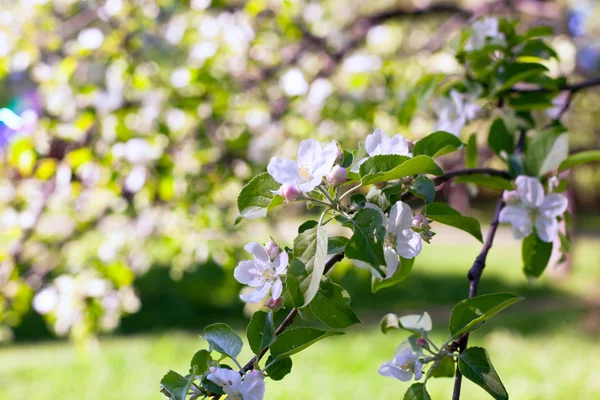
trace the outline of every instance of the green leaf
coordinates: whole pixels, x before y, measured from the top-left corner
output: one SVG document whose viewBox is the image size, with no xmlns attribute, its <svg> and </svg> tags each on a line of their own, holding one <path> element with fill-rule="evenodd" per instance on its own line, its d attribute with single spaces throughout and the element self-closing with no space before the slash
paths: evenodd
<svg viewBox="0 0 600 400">
<path fill-rule="evenodd" d="M 318 225 L 318 221 L 312 220 L 307 220 L 298 227 L 298 234 L 300 234 L 304 232 L 309 229 L 314 228 Z"/>
<path fill-rule="evenodd" d="M 393 286 L 401 282 L 408 276 L 412 269 L 416 258 L 407 259 L 400 257 L 400 263 L 399 267 L 395 273 L 390 277 L 385 279 L 379 278 L 375 276 L 372 277 L 371 286 L 372 293 L 375 293 L 380 290 L 386 288 Z"/>
<path fill-rule="evenodd" d="M 204 331 L 204 339 L 209 342 L 211 349 L 228 356 L 233 359 L 234 359 L 238 356 L 242 349 L 243 344 L 242 340 L 227 324 L 221 323 L 216 323 L 206 327 Z"/>
<path fill-rule="evenodd" d="M 310 306 L 313 313 L 319 320 L 329 327 L 335 329 L 342 329 L 361 322 L 357 315 L 350 306 L 350 296 L 347 291 L 327 278 L 322 282 L 318 291 Z"/>
<path fill-rule="evenodd" d="M 509 400 L 508 394 L 493 366 L 487 352 L 484 348 L 476 347 L 471 347 L 462 352 L 458 359 L 458 367 L 463 376 L 480 386 L 492 396 L 495 400 Z"/>
<path fill-rule="evenodd" d="M 568 157 L 568 134 L 564 132 L 561 128 L 553 128 L 541 132 L 534 137 L 532 141 L 528 144 L 526 152 L 526 165 L 531 172 L 537 176 L 542 176 L 553 170 L 558 168 L 561 163 Z"/>
<path fill-rule="evenodd" d="M 414 175 L 425 174 L 442 175 L 443 171 L 434 161 L 430 156 L 420 155 L 411 158 L 399 155 L 379 155 L 371 157 L 360 166 L 361 185 L 365 185 L 388 181 Z"/>
<path fill-rule="evenodd" d="M 382 332 L 382 333 L 386 334 L 389 330 L 394 329 L 400 329 L 399 318 L 398 316 L 392 313 L 389 313 L 384 316 L 380 322 L 380 328 Z"/>
<path fill-rule="evenodd" d="M 556 96 L 556 92 L 542 93 L 528 92 L 513 93 L 508 99 L 509 106 L 518 111 L 524 111 L 545 109 L 553 106 L 552 100 Z"/>
<path fill-rule="evenodd" d="M 520 53 L 520 56 L 525 56 L 536 57 L 546 59 L 554 58 L 558 59 L 558 56 L 555 50 L 551 47 L 542 39 L 534 39 L 526 42 L 525 43 Z"/>
<path fill-rule="evenodd" d="M 305 266 L 300 260 L 294 258 L 288 268 L 286 276 L 286 285 L 290 294 L 294 307 L 299 308 L 304 307 L 304 295 L 301 288 L 300 283 L 309 281 L 309 276 Z"/>
<path fill-rule="evenodd" d="M 238 196 L 237 202 L 238 208 L 241 218 L 250 219 L 260 218 L 266 216 L 268 211 L 284 202 L 284 198 L 271 192 L 278 190 L 281 185 L 274 180 L 267 172 L 263 172 L 255 177 L 243 187 Z"/>
<path fill-rule="evenodd" d="M 341 236 L 334 236 L 328 238 L 328 248 L 327 253 L 328 255 L 340 253 L 344 252 L 346 246 L 349 241 L 349 239 L 345 237 Z"/>
<path fill-rule="evenodd" d="M 513 153 L 515 148 L 514 137 L 508 130 L 502 118 L 497 118 L 492 124 L 490 128 L 488 139 L 488 145 L 496 154 L 500 155 L 503 151 L 507 154 Z"/>
<path fill-rule="evenodd" d="M 197 375 L 201 375 L 209 369 L 212 358 L 209 351 L 202 349 L 195 353 L 190 363 L 190 368 L 189 372 L 192 374 L 195 366 L 195 372 Z"/>
<path fill-rule="evenodd" d="M 431 373 L 431 377 L 436 378 L 442 378 L 447 377 L 451 378 L 454 377 L 455 371 L 455 362 L 453 356 L 446 356 L 437 361 L 437 364 L 435 364 Z"/>
<path fill-rule="evenodd" d="M 477 165 L 478 152 L 477 145 L 477 137 L 475 132 L 469 138 L 467 147 L 466 156 L 466 168 L 475 168 Z"/>
<path fill-rule="evenodd" d="M 470 234 L 483 243 L 480 224 L 478 220 L 472 217 L 467 217 L 463 216 L 457 211 L 448 205 L 441 203 L 432 203 L 423 208 L 422 214 L 426 215 L 426 217 L 434 221 L 449 225 L 462 230 Z"/>
<path fill-rule="evenodd" d="M 515 189 L 514 185 L 508 180 L 501 177 L 496 176 L 480 175 L 466 175 L 455 178 L 455 183 L 471 183 L 476 185 L 498 190 L 511 190 Z"/>
<path fill-rule="evenodd" d="M 507 293 L 497 293 L 482 295 L 461 301 L 453 309 L 450 318 L 449 327 L 449 331 L 453 339 L 459 338 L 463 334 L 474 329 L 505 308 L 523 299 L 524 298 Z"/>
<path fill-rule="evenodd" d="M 187 393 L 192 382 L 194 377 L 193 375 L 187 376 L 189 377 L 184 377 L 174 371 L 170 370 L 166 375 L 164 375 L 160 382 L 161 385 L 169 394 L 172 400 L 185 400 L 187 396 Z"/>
<path fill-rule="evenodd" d="M 413 156 L 424 155 L 435 158 L 458 150 L 463 144 L 456 136 L 450 133 L 442 131 L 438 131 L 428 135 L 416 142 L 413 151 Z"/>
<path fill-rule="evenodd" d="M 420 336 L 425 336 L 431 331 L 432 327 L 432 322 L 431 318 L 427 312 L 425 312 L 421 315 L 415 314 L 403 316 L 399 318 L 399 326 L 400 328 L 416 334 Z"/>
<path fill-rule="evenodd" d="M 294 256 L 304 264 L 307 274 L 299 280 L 299 287 L 304 300 L 303 306 L 308 305 L 312 300 L 318 291 L 321 278 L 323 276 L 327 254 L 328 246 L 327 232 L 323 226 L 316 226 L 301 233 L 294 239 Z"/>
<path fill-rule="evenodd" d="M 276 342 L 270 347 L 271 355 L 276 359 L 281 359 L 285 357 L 288 357 L 301 351 L 320 340 L 330 336 L 343 335 L 343 332 L 335 331 L 325 331 L 310 327 L 300 327 L 287 330 L 278 336 Z"/>
<path fill-rule="evenodd" d="M 435 89 L 444 77 L 442 74 L 437 74 L 433 75 L 424 75 L 410 91 L 403 104 L 402 102 L 398 116 L 398 120 L 401 125 L 409 125 L 415 112 L 424 105 L 435 91 Z"/>
<path fill-rule="evenodd" d="M 385 237 L 386 229 L 382 224 L 381 214 L 376 210 L 369 208 L 364 208 L 354 214 L 353 218 L 349 220 L 345 220 L 342 225 L 351 228 L 354 232 L 346 246 L 345 253 L 347 258 L 354 260 L 358 260 L 366 263 L 379 272 L 381 276 L 386 276 L 380 266 L 386 265 L 383 250 L 383 244 Z"/>
<path fill-rule="evenodd" d="M 391 204 L 385 191 L 377 188 L 376 186 L 371 186 L 368 193 L 367 192 L 366 200 L 371 203 L 377 205 L 380 209 L 385 210 L 389 208 Z"/>
<path fill-rule="evenodd" d="M 431 400 L 430 396 L 426 389 L 425 384 L 421 383 L 413 383 L 404 394 L 403 400 Z"/>
<path fill-rule="evenodd" d="M 596 162 L 600 162 L 600 150 L 590 150 L 574 154 L 570 156 L 560 163 L 558 169 L 558 173 L 568 169 L 580 164 Z"/>
<path fill-rule="evenodd" d="M 268 313 L 261 311 L 256 311 L 253 315 L 251 320 L 247 328 L 247 336 L 249 344 L 254 354 L 259 354 L 261 350 L 271 345 L 276 340 L 272 313 Z"/>
<path fill-rule="evenodd" d="M 548 36 L 553 34 L 553 28 L 552 28 L 548 26 L 535 26 L 528 30 L 524 35 L 524 39 L 528 39 L 536 37 L 544 36 Z"/>
<path fill-rule="evenodd" d="M 499 86 L 496 90 L 496 92 L 500 92 L 510 88 L 518 82 L 527 81 L 529 78 L 534 77 L 548 71 L 546 67 L 541 64 L 535 63 L 523 63 L 518 62 L 507 65 L 498 77 Z"/>
<path fill-rule="evenodd" d="M 535 232 L 524 238 L 522 245 L 522 250 L 523 270 L 527 277 L 532 278 L 539 278 L 545 269 L 551 256 L 553 245 L 553 243 L 546 243 L 539 238 Z"/>
<path fill-rule="evenodd" d="M 425 200 L 427 204 L 432 202 L 435 196 L 436 191 L 435 190 L 435 186 L 434 182 L 430 179 L 424 176 L 419 176 L 415 181 L 415 182 L 410 189 L 410 192 L 419 197 Z"/>
<path fill-rule="evenodd" d="M 270 355 L 267 360 L 265 365 L 269 367 L 264 370 L 268 375 L 270 379 L 277 381 L 282 380 L 285 376 L 291 372 L 292 366 L 292 361 L 290 357 L 286 357 L 276 360 Z"/>
</svg>

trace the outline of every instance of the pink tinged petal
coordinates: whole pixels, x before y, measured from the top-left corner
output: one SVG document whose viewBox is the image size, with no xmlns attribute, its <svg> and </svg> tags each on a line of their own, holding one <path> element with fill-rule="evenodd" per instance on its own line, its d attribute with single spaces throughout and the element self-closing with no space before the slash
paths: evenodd
<svg viewBox="0 0 600 400">
<path fill-rule="evenodd" d="M 543 241 L 548 243 L 553 242 L 556 237 L 558 233 L 558 223 L 555 217 L 548 217 L 540 216 L 535 220 L 535 225 L 538 237 Z"/>
<path fill-rule="evenodd" d="M 276 300 L 280 298 L 283 288 L 283 287 L 282 283 L 280 279 L 277 279 L 273 284 L 271 297 L 272 297 L 273 300 Z"/>
<path fill-rule="evenodd" d="M 244 248 L 247 252 L 253 255 L 255 260 L 266 266 L 270 266 L 270 259 L 268 254 L 265 248 L 260 244 L 256 242 L 249 242 Z"/>
<path fill-rule="evenodd" d="M 419 233 L 415 232 L 411 229 L 407 229 L 397 236 L 397 241 L 396 250 L 400 256 L 409 259 L 416 257 L 420 253 L 422 249 L 422 241 L 421 237 Z"/>
<path fill-rule="evenodd" d="M 387 246 L 384 249 L 384 255 L 386 263 L 387 269 L 386 278 L 390 278 L 396 271 L 398 267 L 399 263 L 398 255 L 391 247 Z"/>
<path fill-rule="evenodd" d="M 504 207 L 501 211 L 499 215 L 499 223 L 510 223 L 514 226 L 521 226 L 527 224 L 529 220 L 529 214 L 527 210 L 524 206 L 519 204 L 520 205 L 508 205 Z"/>
<path fill-rule="evenodd" d="M 413 215 L 412 210 L 409 205 L 401 201 L 397 201 L 392 207 L 389 214 L 388 231 L 397 234 L 406 229 L 410 229 L 412 226 Z"/>
<path fill-rule="evenodd" d="M 281 184 L 286 184 L 295 185 L 300 178 L 298 174 L 298 165 L 295 161 L 288 159 L 276 157 L 273 157 L 270 162 L 267 168 L 268 173 L 272 176 L 274 180 Z"/>
<path fill-rule="evenodd" d="M 386 133 L 379 129 L 375 129 L 373 133 L 367 136 L 366 141 L 366 150 L 369 156 L 373 156 L 375 155 L 382 154 L 381 152 L 385 144 L 390 140 Z"/>
<path fill-rule="evenodd" d="M 314 139 L 309 139 L 301 142 L 299 148 L 297 161 L 299 166 L 313 166 L 318 160 L 322 151 L 319 143 Z"/>
<path fill-rule="evenodd" d="M 540 207 L 540 214 L 546 217 L 553 218 L 558 216 L 562 214 L 566 211 L 568 205 L 568 201 L 566 197 L 562 195 L 558 194 L 551 194 L 545 198 Z"/>
<path fill-rule="evenodd" d="M 274 260 L 273 263 L 275 266 L 277 275 L 284 275 L 286 274 L 289 261 L 289 256 L 287 252 L 283 251 L 277 255 Z"/>
<path fill-rule="evenodd" d="M 266 283 L 261 287 L 259 287 L 247 294 L 240 295 L 240 297 L 244 302 L 251 303 L 256 303 L 262 300 L 268 293 L 272 286 L 270 283 Z"/>
<path fill-rule="evenodd" d="M 259 278 L 261 275 L 260 270 L 252 259 L 240 262 L 234 271 L 234 278 L 240 283 L 254 287 L 261 286 L 262 282 Z"/>
<path fill-rule="evenodd" d="M 517 177 L 516 181 L 517 191 L 522 202 L 526 207 L 531 208 L 535 208 L 539 207 L 542 203 L 544 199 L 544 191 L 543 187 L 540 182 L 537 178 L 522 175 Z"/>
<path fill-rule="evenodd" d="M 264 377 L 261 372 L 257 371 L 253 371 L 246 374 L 242 383 L 240 391 L 242 395 L 244 400 L 262 400 L 265 394 L 265 390 Z"/>
</svg>

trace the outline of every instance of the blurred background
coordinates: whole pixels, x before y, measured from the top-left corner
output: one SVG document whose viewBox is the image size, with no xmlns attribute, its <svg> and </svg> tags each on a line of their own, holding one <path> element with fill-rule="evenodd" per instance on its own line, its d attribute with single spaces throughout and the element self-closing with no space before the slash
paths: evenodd
<svg viewBox="0 0 600 400">
<path fill-rule="evenodd" d="M 323 141 L 334 139 L 351 150 L 377 127 L 415 140 L 431 132 L 434 121 L 431 106 L 444 75 L 459 79 L 464 73 L 453 57 L 452 41 L 474 18 L 484 15 L 508 16 L 528 27 L 544 24 L 555 28 L 551 41 L 561 60 L 546 63 L 554 75 L 564 75 L 573 83 L 600 74 L 600 4 L 594 0 L 446 0 L 325 0 L 252 0 L 247 2 L 219 0 L 0 0 L 0 105 L 22 119 L 16 126 L 12 113 L 0 114 L 0 399 L 160 399 L 159 380 L 168 369 L 185 370 L 193 353 L 204 345 L 198 335 L 204 326 L 219 319 L 243 331 L 250 312 L 238 298 L 240 287 L 231 274 L 238 261 L 247 257 L 242 248 L 248 240 L 268 241 L 270 234 L 283 245 L 290 245 L 306 210 L 289 206 L 266 219 L 234 225 L 237 192 L 254 175 L 263 171 L 272 155 L 294 156 L 299 141 L 313 136 Z M 521 273 L 520 244 L 502 227 L 481 284 L 481 292 L 509 291 L 527 299 L 473 335 L 473 343 L 484 344 L 513 399 L 600 399 L 600 374 L 596 368 L 600 352 L 600 169 L 592 164 L 580 166 L 570 173 L 570 204 L 575 224 L 571 258 L 555 261 L 542 279 L 530 285 Z M 418 259 L 410 277 L 398 286 L 370 294 L 370 274 L 343 263 L 332 276 L 348 289 L 364 324 L 342 337 L 325 340 L 294 358 L 294 373 L 281 382 L 267 382 L 267 399 L 326 398 L 337 399 L 398 398 L 408 385 L 379 377 L 376 371 L 405 337 L 402 333 L 380 334 L 376 325 L 383 314 L 429 311 L 438 327 L 433 332 L 442 340 L 451 306 L 467 295 L 466 273 L 481 245 L 462 232 L 436 227 L 437 236 Z M 579 92 L 562 121 L 570 130 L 571 152 L 600 147 L 600 90 Z M 497 193 L 456 184 L 437 194 L 463 212 L 489 221 Z M 465 127 L 463 135 L 481 131 L 480 165 L 501 167 L 484 145 L 490 121 L 478 120 Z M 452 379 L 432 381 L 428 388 L 434 398 L 449 398 Z M 481 388 L 465 383 L 463 399 L 486 398 Z M 461 155 L 442 160 L 448 170 L 460 164 Z"/>
</svg>

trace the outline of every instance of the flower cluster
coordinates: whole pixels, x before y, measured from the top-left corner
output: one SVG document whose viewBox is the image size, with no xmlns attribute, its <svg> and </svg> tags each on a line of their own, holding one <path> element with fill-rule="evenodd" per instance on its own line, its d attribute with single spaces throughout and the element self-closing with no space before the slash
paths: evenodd
<svg viewBox="0 0 600 400">
<path fill-rule="evenodd" d="M 243 379 L 239 372 L 230 369 L 211 367 L 210 372 L 207 376 L 207 379 L 213 382 L 220 387 L 230 400 L 262 400 L 265 392 L 264 376 L 259 370 L 254 370 L 244 375 Z"/>
</svg>

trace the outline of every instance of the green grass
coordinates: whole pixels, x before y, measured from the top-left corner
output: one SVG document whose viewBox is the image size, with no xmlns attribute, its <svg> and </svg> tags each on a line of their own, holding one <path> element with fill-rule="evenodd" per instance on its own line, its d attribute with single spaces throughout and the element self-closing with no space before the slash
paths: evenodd
<svg viewBox="0 0 600 400">
<path fill-rule="evenodd" d="M 485 347 L 513 400 L 600 399 L 600 373 L 596 364 L 600 357 L 600 337 L 588 328 L 600 319 L 590 301 L 600 279 L 600 239 L 579 240 L 575 247 L 575 265 L 573 273 L 564 279 L 552 278 L 549 273 L 531 287 L 521 274 L 518 243 L 500 234 L 497 248 L 492 249 L 480 292 L 507 291 L 526 296 L 524 301 L 491 320 L 488 324 L 473 334 L 470 344 Z M 365 325 L 349 330 L 347 335 L 326 339 L 294 357 L 293 373 L 281 382 L 267 381 L 267 399 L 400 399 L 409 384 L 380 377 L 376 372 L 379 364 L 391 358 L 395 348 L 408 335 L 397 331 L 383 335 L 372 324 L 387 312 L 399 313 L 429 311 L 434 319 L 434 336 L 440 341 L 445 340 L 445 328 L 452 303 L 464 297 L 468 287 L 464 275 L 478 251 L 478 245 L 445 243 L 441 241 L 435 246 L 428 246 L 417 262 L 412 275 L 401 285 L 374 295 L 367 294 L 368 286 L 358 273 L 335 277 L 351 287 L 351 292 Z M 205 345 L 196 333 L 163 332 L 155 334 L 102 339 L 96 348 L 84 354 L 65 342 L 29 344 L 0 348 L 0 399 L 34 398 L 38 399 L 135 400 L 164 398 L 158 391 L 159 380 L 169 368 L 184 373 L 194 352 Z M 434 399 L 449 399 L 452 386 L 452 379 L 435 379 L 428 381 L 428 390 Z M 490 398 L 485 392 L 470 382 L 464 382 L 463 400 Z M 245 347 L 242 361 L 251 356 Z"/>
</svg>

